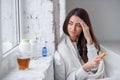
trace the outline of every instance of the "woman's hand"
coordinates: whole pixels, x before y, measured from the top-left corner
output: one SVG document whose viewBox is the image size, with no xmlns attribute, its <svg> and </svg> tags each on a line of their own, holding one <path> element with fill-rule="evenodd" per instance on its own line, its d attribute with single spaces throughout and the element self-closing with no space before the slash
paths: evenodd
<svg viewBox="0 0 120 80">
<path fill-rule="evenodd" d="M 98 68 L 100 60 L 101 60 L 101 58 L 95 57 L 95 58 L 89 61 L 83 65 L 83 69 L 86 71 L 90 71 L 91 70 L 89 69 Z"/>
<path fill-rule="evenodd" d="M 90 34 L 89 28 L 85 22 L 81 19 L 80 23 L 82 27 L 84 35 L 85 39 L 86 38 L 88 46 L 89 45 L 91 45 L 93 43 L 92 38 Z"/>
</svg>

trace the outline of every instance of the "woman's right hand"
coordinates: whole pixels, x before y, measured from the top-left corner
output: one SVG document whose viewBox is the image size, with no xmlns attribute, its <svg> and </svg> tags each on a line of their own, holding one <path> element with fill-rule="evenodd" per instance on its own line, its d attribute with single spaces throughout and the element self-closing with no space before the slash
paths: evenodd
<svg viewBox="0 0 120 80">
<path fill-rule="evenodd" d="M 89 26 L 81 19 L 80 23 L 82 27 L 85 39 L 87 40 L 87 44 L 90 45 L 93 43 L 91 35 L 89 30 Z"/>
<path fill-rule="evenodd" d="M 89 69 L 97 68 L 99 65 L 99 61 L 100 63 L 101 58 L 96 57 L 94 58 L 93 59 L 88 61 L 88 62 L 83 65 L 83 69 L 87 72 L 91 70 Z"/>
</svg>

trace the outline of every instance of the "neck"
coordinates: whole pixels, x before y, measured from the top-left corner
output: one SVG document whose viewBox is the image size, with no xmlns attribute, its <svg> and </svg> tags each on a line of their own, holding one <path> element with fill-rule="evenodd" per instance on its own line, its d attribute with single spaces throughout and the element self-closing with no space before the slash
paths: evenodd
<svg viewBox="0 0 120 80">
<path fill-rule="evenodd" d="M 72 37 L 71 40 L 73 42 L 77 42 L 78 40 L 78 38 L 76 37 Z"/>
</svg>

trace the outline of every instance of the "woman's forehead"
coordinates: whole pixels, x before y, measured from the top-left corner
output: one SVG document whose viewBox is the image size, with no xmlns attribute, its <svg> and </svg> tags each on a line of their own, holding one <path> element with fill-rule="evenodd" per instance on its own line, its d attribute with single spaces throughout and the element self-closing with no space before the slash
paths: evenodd
<svg viewBox="0 0 120 80">
<path fill-rule="evenodd" d="M 75 22 L 73 21 L 80 22 L 82 19 L 80 17 L 74 15 L 70 17 L 69 21 Z"/>
</svg>

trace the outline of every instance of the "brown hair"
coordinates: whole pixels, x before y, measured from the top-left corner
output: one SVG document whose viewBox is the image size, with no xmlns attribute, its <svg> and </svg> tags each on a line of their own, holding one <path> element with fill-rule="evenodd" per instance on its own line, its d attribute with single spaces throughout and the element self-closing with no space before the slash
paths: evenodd
<svg viewBox="0 0 120 80">
<path fill-rule="evenodd" d="M 69 20 L 70 20 L 71 16 L 75 15 L 76 16 L 77 16 L 83 20 L 88 26 L 90 31 L 91 36 L 95 46 L 97 49 L 98 51 L 97 52 L 98 54 L 100 50 L 100 46 L 96 38 L 95 37 L 94 33 L 93 32 L 92 26 L 90 21 L 89 16 L 86 10 L 85 10 L 81 8 L 77 8 L 73 9 L 72 11 L 70 11 L 65 20 L 63 26 L 63 32 L 69 36 L 67 29 Z M 81 57 L 85 63 L 88 61 L 87 52 L 87 45 L 86 47 L 87 42 L 84 36 L 83 32 L 82 32 L 79 37 L 77 45 L 79 53 Z"/>
</svg>

